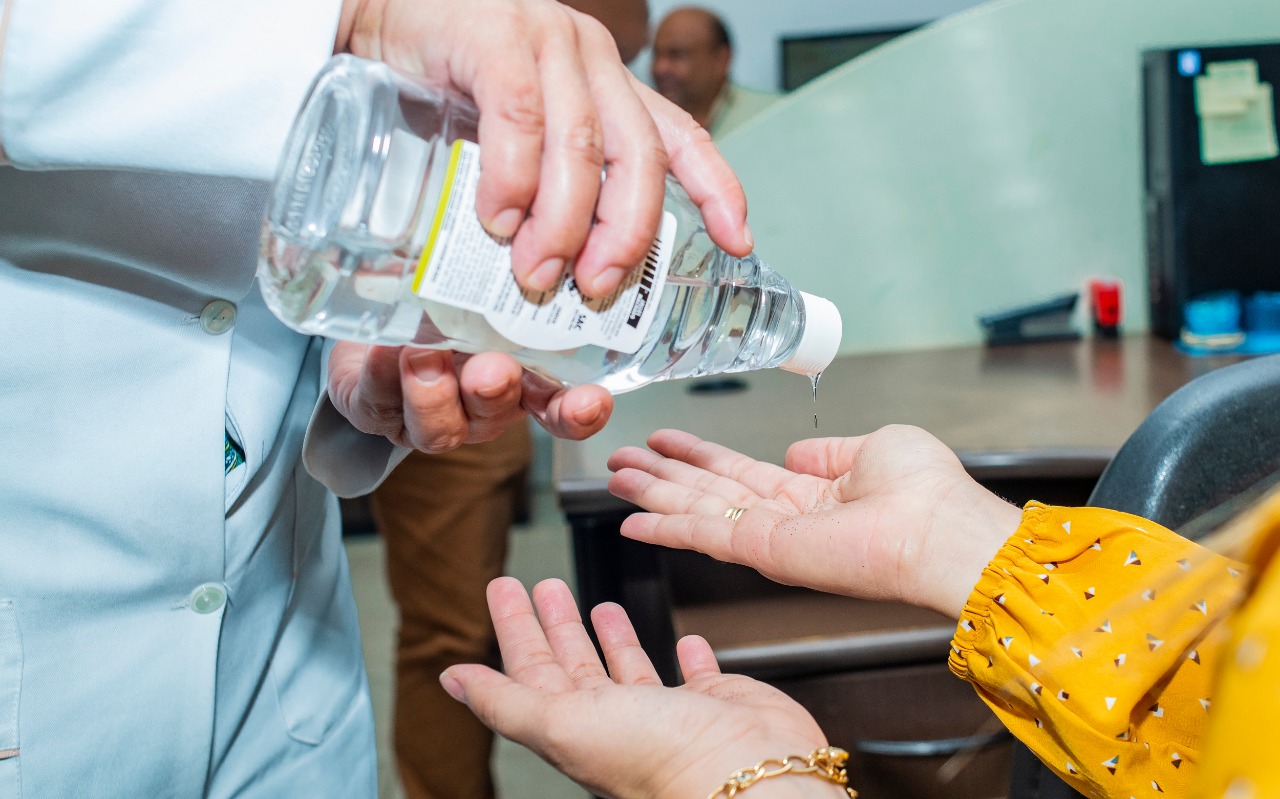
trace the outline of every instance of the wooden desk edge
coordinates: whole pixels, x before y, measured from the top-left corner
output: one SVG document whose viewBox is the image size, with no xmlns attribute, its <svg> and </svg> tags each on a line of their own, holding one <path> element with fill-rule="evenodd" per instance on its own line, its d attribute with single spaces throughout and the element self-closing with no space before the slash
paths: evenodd
<svg viewBox="0 0 1280 799">
<path fill-rule="evenodd" d="M 1036 479 L 1093 478 L 1100 476 L 1114 455 L 1116 450 L 1101 448 L 1055 448 L 1029 451 L 956 451 L 966 469 L 976 480 L 1032 478 Z M 636 511 L 637 507 L 609 494 L 607 477 L 570 477 L 556 480 L 555 486 L 562 512 L 569 515 Z"/>
</svg>

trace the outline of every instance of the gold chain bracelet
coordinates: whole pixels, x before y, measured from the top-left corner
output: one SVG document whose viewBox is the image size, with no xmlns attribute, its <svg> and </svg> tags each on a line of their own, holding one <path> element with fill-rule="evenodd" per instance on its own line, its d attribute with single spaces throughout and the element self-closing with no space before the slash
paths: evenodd
<svg viewBox="0 0 1280 799">
<path fill-rule="evenodd" d="M 768 759 L 761 761 L 751 768 L 733 773 L 724 784 L 709 795 L 706 799 L 730 799 L 761 780 L 786 774 L 810 774 L 844 787 L 850 799 L 857 799 L 857 792 L 848 786 L 848 777 L 845 769 L 848 753 L 840 748 L 828 746 L 813 750 L 807 758 L 796 755 L 791 755 L 778 759 Z"/>
</svg>

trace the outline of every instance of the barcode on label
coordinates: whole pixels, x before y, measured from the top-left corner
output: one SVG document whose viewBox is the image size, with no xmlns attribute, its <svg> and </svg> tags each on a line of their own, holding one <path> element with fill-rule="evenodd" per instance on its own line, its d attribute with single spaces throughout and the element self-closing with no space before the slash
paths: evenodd
<svg viewBox="0 0 1280 799">
<path fill-rule="evenodd" d="M 627 320 L 627 325 L 633 328 L 637 328 L 651 297 L 660 260 L 661 248 L 661 237 L 654 240 L 646 255 L 636 297 Z"/>
</svg>

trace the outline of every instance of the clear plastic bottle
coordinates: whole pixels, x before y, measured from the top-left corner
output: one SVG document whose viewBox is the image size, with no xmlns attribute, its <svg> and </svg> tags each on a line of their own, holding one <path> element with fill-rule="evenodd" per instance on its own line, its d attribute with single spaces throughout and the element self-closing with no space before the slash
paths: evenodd
<svg viewBox="0 0 1280 799">
<path fill-rule="evenodd" d="M 730 257 L 711 242 L 696 208 L 675 180 L 668 179 L 662 229 L 643 266 L 610 298 L 583 298 L 567 273 L 555 292 L 522 292 L 511 277 L 508 243 L 485 234 L 474 212 L 474 183 L 478 174 L 477 111 L 466 99 L 403 77 L 382 64 L 345 55 L 335 57 L 317 77 L 293 127 L 269 202 L 258 277 L 268 305 L 286 324 L 304 333 L 369 343 L 510 353 L 527 368 L 566 385 L 597 383 L 617 394 L 658 380 L 775 367 L 815 376 L 832 361 L 840 341 L 839 311 L 827 300 L 797 291 L 759 259 Z"/>
</svg>

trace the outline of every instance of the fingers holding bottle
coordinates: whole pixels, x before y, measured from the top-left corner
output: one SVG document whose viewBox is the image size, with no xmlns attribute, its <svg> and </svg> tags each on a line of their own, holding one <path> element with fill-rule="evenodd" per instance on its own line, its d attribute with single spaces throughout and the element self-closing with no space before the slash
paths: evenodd
<svg viewBox="0 0 1280 799">
<path fill-rule="evenodd" d="M 755 242 L 747 222 L 747 200 L 741 184 L 707 132 L 688 114 L 631 75 L 631 85 L 654 119 L 667 156 L 670 172 L 679 182 L 700 211 L 712 240 L 731 255 L 742 257 L 754 250 Z"/>
<path fill-rule="evenodd" d="M 496 236 L 513 236 L 513 269 L 521 285 L 541 291 L 553 287 L 566 265 L 576 261 L 575 277 L 589 295 L 602 296 L 613 290 L 643 258 L 658 229 L 668 166 L 702 211 L 712 238 L 733 255 L 746 255 L 753 245 L 745 225 L 746 202 L 740 185 L 706 133 L 689 116 L 642 85 L 624 68 L 610 35 L 598 22 L 551 0 L 372 0 L 358 4 L 351 0 L 343 16 L 337 49 L 384 61 L 401 72 L 440 85 L 450 85 L 472 96 L 478 106 L 482 170 L 475 207 L 482 223 Z"/>
<path fill-rule="evenodd" d="M 511 102 L 497 89 L 488 88 L 486 94 L 475 93 L 480 113 L 481 177 L 477 192 L 477 211 L 484 220 L 488 206 L 502 205 L 502 173 L 519 171 L 535 178 L 529 213 L 514 235 L 511 254 L 513 271 L 521 285 L 540 291 L 554 290 L 566 268 L 587 240 L 599 194 L 604 160 L 604 144 L 600 110 L 596 106 L 588 84 L 587 65 L 579 48 L 577 27 L 568 10 L 555 4 L 531 4 L 529 15 L 537 33 L 533 54 L 539 83 L 540 113 L 531 116 L 542 130 L 538 153 L 519 161 L 505 152 L 491 153 L 491 143 L 501 142 L 507 120 L 494 116 L 488 109 Z M 504 230 L 491 231 L 500 235 L 510 235 Z"/>
<path fill-rule="evenodd" d="M 584 248 L 576 255 L 574 278 L 588 295 L 599 297 L 609 294 L 643 262 L 654 241 L 662 213 L 666 185 L 667 155 L 653 120 L 631 85 L 631 75 L 621 63 L 611 36 L 595 20 L 572 11 L 578 22 L 579 43 L 585 63 L 600 65 L 587 71 L 593 101 L 599 110 L 602 129 L 606 175 L 594 213 L 594 223 Z"/>
</svg>

